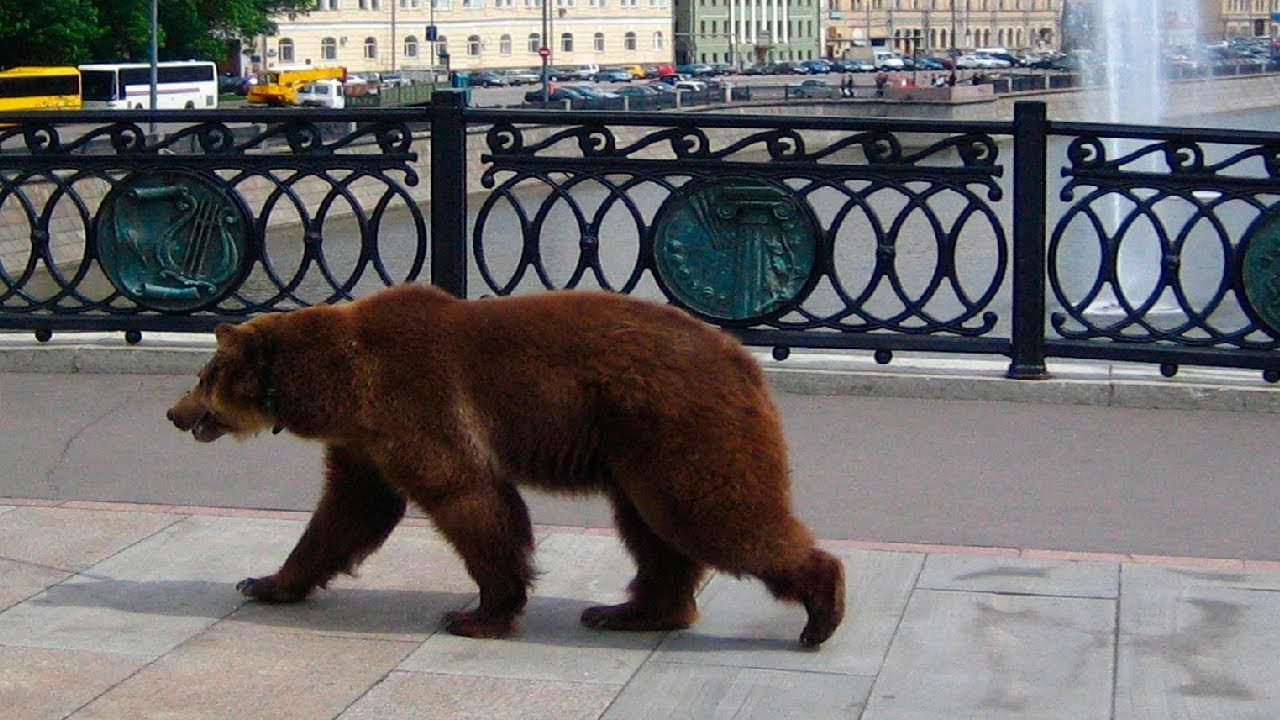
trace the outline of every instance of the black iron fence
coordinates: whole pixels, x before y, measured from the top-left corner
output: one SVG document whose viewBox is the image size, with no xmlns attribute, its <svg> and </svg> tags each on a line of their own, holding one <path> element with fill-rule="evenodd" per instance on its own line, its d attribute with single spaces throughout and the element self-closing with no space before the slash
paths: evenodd
<svg viewBox="0 0 1280 720">
<path fill-rule="evenodd" d="M 1041 378 L 1050 356 L 1158 363 L 1168 375 L 1184 364 L 1255 368 L 1273 383 L 1280 375 L 1280 135 L 1050 122 L 1040 103 L 1020 103 L 1011 122 L 950 122 L 811 117 L 468 109 L 444 92 L 429 109 L 9 115 L 0 131 L 0 329 L 32 331 L 42 340 L 65 330 L 121 330 L 134 343 L 148 330 L 207 331 L 221 321 L 355 297 L 391 283 L 428 280 L 464 297 L 590 286 L 666 299 L 784 358 L 792 348 L 862 349 L 888 363 L 895 351 L 998 354 L 1010 358 L 1010 377 Z"/>
</svg>

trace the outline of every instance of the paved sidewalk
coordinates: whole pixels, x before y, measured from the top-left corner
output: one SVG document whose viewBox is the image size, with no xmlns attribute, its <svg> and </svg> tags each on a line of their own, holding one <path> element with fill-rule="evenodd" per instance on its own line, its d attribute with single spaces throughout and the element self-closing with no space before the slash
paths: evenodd
<svg viewBox="0 0 1280 720">
<path fill-rule="evenodd" d="M 1276 718 L 1280 707 L 1280 563 L 1110 558 L 1028 551 L 828 542 L 847 564 L 849 617 L 835 637 L 816 652 L 799 648 L 804 610 L 772 601 L 758 583 L 715 575 L 699 594 L 703 618 L 686 632 L 639 634 L 591 631 L 576 622 L 585 605 L 618 600 L 632 568 L 618 541 L 608 532 L 539 527 L 537 558 L 542 573 L 518 634 L 503 642 L 460 639 L 437 630 L 442 613 L 474 603 L 474 588 L 449 548 L 424 521 L 409 519 L 363 567 L 358 578 L 343 578 L 302 605 L 270 606 L 247 602 L 233 588 L 237 579 L 274 570 L 301 532 L 306 514 L 98 503 L 0 502 L 0 703 L 6 718 L 264 718 L 611 719 L 1002 719 Z"/>
</svg>

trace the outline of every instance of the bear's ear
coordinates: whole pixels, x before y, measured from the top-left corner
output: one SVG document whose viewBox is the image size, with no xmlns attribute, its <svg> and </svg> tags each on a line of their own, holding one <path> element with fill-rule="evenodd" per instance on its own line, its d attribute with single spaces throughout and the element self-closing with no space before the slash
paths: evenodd
<svg viewBox="0 0 1280 720">
<path fill-rule="evenodd" d="M 235 344 L 235 339 L 240 333 L 239 329 L 236 325 L 224 322 L 215 327 L 215 338 L 219 347 L 229 347 Z"/>
<path fill-rule="evenodd" d="M 215 329 L 215 336 L 219 349 L 238 354 L 248 364 L 255 364 L 263 362 L 267 353 L 267 339 L 263 330 L 251 323 L 236 325 L 228 323 L 221 323 Z"/>
</svg>

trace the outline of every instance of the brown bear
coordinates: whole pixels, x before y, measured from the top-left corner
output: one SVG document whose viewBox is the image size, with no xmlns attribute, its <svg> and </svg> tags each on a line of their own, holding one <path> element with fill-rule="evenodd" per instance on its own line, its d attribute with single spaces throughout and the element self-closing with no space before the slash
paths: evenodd
<svg viewBox="0 0 1280 720">
<path fill-rule="evenodd" d="M 242 438 L 271 427 L 325 444 L 326 484 L 320 503 L 296 547 L 275 574 L 241 581 L 237 588 L 248 597 L 267 602 L 298 602 L 340 572 L 348 572 L 382 544 L 412 501 L 426 513 L 460 556 L 480 590 L 477 609 L 448 615 L 444 627 L 456 635 L 499 638 L 511 632 L 533 578 L 531 523 L 517 484 L 570 493 L 604 492 L 611 501 L 620 536 L 639 568 L 624 604 L 587 608 L 580 619 L 590 627 L 620 630 L 662 630 L 688 627 L 697 617 L 695 593 L 708 566 L 736 575 L 753 574 L 779 599 L 802 602 L 809 616 L 799 640 L 812 647 L 828 639 L 844 617 L 844 579 L 841 561 L 821 549 L 790 508 L 788 468 L 783 433 L 759 366 L 732 336 L 671 306 L 608 292 L 570 291 L 463 301 L 431 286 L 402 285 L 341 305 L 313 307 L 217 327 L 217 352 L 199 373 L 199 383 L 167 412 L 171 422 L 204 443 L 229 433 Z"/>
</svg>

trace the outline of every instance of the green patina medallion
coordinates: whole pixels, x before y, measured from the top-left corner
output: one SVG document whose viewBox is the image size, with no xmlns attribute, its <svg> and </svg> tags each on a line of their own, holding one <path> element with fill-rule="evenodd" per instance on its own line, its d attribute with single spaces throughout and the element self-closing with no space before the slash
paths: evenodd
<svg viewBox="0 0 1280 720">
<path fill-rule="evenodd" d="M 738 321 L 769 317 L 801 297 L 812 279 L 816 261 L 819 230 L 807 207 L 783 185 L 760 180 L 728 179 L 706 181 L 684 187 L 664 204 L 655 218 L 655 264 L 660 281 L 680 304 L 699 314 L 713 319 Z"/>
<path fill-rule="evenodd" d="M 193 173 L 169 172 L 143 172 L 127 177 L 104 198 L 96 221 L 98 256 L 105 275 L 119 291 L 143 307 L 164 311 L 188 311 L 213 305 L 238 284 L 246 267 L 250 219 L 236 198 L 214 181 Z"/>
<path fill-rule="evenodd" d="M 1242 267 L 1242 279 L 1245 295 L 1257 318 L 1263 322 L 1273 335 L 1280 336 L 1280 213 L 1272 213 L 1254 226 L 1248 233 L 1245 240 L 1245 249 Z"/>
</svg>

